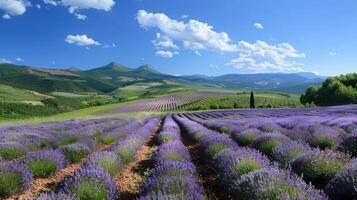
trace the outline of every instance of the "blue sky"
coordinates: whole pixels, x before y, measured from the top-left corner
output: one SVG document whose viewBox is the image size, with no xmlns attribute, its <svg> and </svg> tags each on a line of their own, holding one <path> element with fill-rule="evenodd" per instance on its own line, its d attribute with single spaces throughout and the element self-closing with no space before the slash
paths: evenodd
<svg viewBox="0 0 357 200">
<path fill-rule="evenodd" d="M 216 75 L 230 73 L 286 72 L 312 71 L 324 75 L 334 75 L 357 71 L 357 2 L 353 0 L 270 0 L 216 0 L 110 0 L 0 0 L 0 58 L 0 62 L 9 62 L 39 67 L 62 68 L 73 66 L 85 69 L 101 66 L 113 61 L 132 67 L 136 67 L 145 64 L 151 64 L 160 71 L 171 74 L 199 74 Z"/>
</svg>

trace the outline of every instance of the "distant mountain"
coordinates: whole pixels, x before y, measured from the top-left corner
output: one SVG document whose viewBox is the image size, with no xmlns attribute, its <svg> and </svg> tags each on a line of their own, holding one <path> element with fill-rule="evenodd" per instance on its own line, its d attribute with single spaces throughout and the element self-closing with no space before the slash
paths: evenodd
<svg viewBox="0 0 357 200">
<path fill-rule="evenodd" d="M 109 93 L 128 86 L 146 83 L 158 83 L 172 87 L 174 85 L 199 88 L 202 87 L 206 88 L 242 90 L 287 92 L 294 93 L 301 93 L 308 87 L 312 85 L 319 85 L 326 79 L 311 73 L 277 74 L 270 73 L 262 74 L 229 74 L 221 76 L 212 77 L 203 75 L 181 76 L 175 76 L 164 74 L 158 71 L 153 67 L 149 65 L 144 65 L 137 68 L 132 68 L 113 62 L 106 65 L 96 68 L 88 70 L 83 70 L 73 67 L 66 69 L 53 69 L 39 68 L 9 64 L 0 64 L 0 84 L 2 84 L 22 89 L 26 89 L 43 93 L 60 92 L 86 92 Z"/>
</svg>

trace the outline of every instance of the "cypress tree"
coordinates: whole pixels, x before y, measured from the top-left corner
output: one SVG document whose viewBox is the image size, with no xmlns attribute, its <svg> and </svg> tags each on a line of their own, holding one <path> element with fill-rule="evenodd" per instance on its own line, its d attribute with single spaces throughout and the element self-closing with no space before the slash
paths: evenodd
<svg viewBox="0 0 357 200">
<path fill-rule="evenodd" d="M 250 99 L 250 108 L 253 109 L 255 108 L 255 105 L 254 94 L 255 93 L 251 92 Z"/>
</svg>

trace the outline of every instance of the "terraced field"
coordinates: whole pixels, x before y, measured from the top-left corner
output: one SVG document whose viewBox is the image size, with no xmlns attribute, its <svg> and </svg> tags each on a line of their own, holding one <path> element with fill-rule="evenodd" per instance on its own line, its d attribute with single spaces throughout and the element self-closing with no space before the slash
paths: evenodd
<svg viewBox="0 0 357 200">
<path fill-rule="evenodd" d="M 237 110 L 185 113 L 161 116 L 153 116 L 140 119 L 112 118 L 44 123 L 37 125 L 28 125 L 5 127 L 0 128 L 0 198 L 9 199 L 91 199 L 95 200 L 112 199 L 241 199 L 275 200 L 280 199 L 335 199 L 340 200 L 357 198 L 356 185 L 357 165 L 356 161 L 357 129 L 357 105 L 348 106 L 304 109 L 283 109 Z"/>
</svg>

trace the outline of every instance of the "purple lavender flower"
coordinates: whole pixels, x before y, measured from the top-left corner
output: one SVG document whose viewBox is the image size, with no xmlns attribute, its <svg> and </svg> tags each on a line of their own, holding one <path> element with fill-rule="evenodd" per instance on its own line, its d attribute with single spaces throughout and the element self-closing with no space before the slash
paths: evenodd
<svg viewBox="0 0 357 200">
<path fill-rule="evenodd" d="M 349 135 L 341 142 L 339 148 L 338 146 L 338 150 L 342 151 L 355 157 L 357 156 L 357 131 L 355 132 L 354 132 Z"/>
<path fill-rule="evenodd" d="M 274 148 L 272 152 L 272 159 L 276 161 L 283 167 L 288 167 L 289 163 L 297 157 L 308 151 L 312 149 L 305 143 L 294 141 L 288 140 L 284 140 L 284 141 Z"/>
<path fill-rule="evenodd" d="M 66 160 L 64 155 L 58 150 L 41 150 L 41 151 L 29 153 L 22 161 L 30 170 L 33 174 L 34 179 L 35 178 L 46 178 L 54 174 L 58 171 L 62 169 L 67 166 L 68 162 Z"/>
<path fill-rule="evenodd" d="M 264 154 L 270 157 L 271 156 L 274 149 L 275 148 L 281 143 L 284 141 L 289 140 L 289 138 L 279 133 L 275 133 L 268 133 L 258 136 L 256 140 L 255 139 L 252 145 L 255 149 L 257 149 L 263 153 Z"/>
<path fill-rule="evenodd" d="M 321 149 L 331 148 L 329 149 L 335 148 L 338 142 L 339 137 L 340 133 L 338 131 L 331 127 L 321 126 L 317 126 L 319 127 L 308 127 L 312 130 L 310 130 L 310 134 L 308 137 L 308 143 L 313 147 L 318 147 Z"/>
<path fill-rule="evenodd" d="M 104 200 L 110 200 L 114 199 L 118 196 L 118 192 L 115 184 L 111 178 L 110 175 L 97 168 L 82 168 L 77 171 L 72 175 L 66 178 L 60 185 L 60 189 L 67 193 L 75 194 L 79 199 Z"/>
<path fill-rule="evenodd" d="M 24 156 L 26 154 L 27 150 L 26 146 L 16 142 L 3 142 L 1 143 L 0 144 L 0 157 L 1 157 L 5 160 L 10 160 Z"/>
<path fill-rule="evenodd" d="M 195 200 L 202 200 L 204 195 L 203 196 L 203 191 L 201 187 L 197 183 L 195 179 L 191 176 L 185 176 L 172 176 L 158 177 L 156 176 L 150 177 L 146 180 L 145 184 L 142 189 L 144 195 L 139 199 L 150 199 L 158 195 L 163 195 L 166 197 L 184 197 L 184 199 Z"/>
<path fill-rule="evenodd" d="M 122 167 L 123 167 L 120 159 L 115 153 L 108 151 L 104 151 L 102 152 L 98 152 L 92 155 L 88 158 L 84 164 L 85 167 L 94 168 L 96 167 L 111 175 L 112 176 L 116 175 Z"/>
<path fill-rule="evenodd" d="M 59 148 L 67 160 L 68 160 L 72 163 L 76 163 L 80 161 L 87 156 L 91 152 L 88 146 L 78 143 L 73 143 L 75 144 L 70 144 L 62 146 Z"/>
<path fill-rule="evenodd" d="M 37 197 L 32 200 L 80 200 L 77 197 L 71 194 L 66 194 L 62 192 L 56 193 L 53 192 L 49 193 L 43 193 L 41 194 Z"/>
<path fill-rule="evenodd" d="M 310 185 L 306 184 L 302 179 L 288 171 L 282 170 L 275 168 L 266 168 L 244 175 L 238 180 L 234 184 L 231 188 L 232 194 L 233 199 L 246 200 L 252 200 L 250 199 L 259 200 L 275 199 L 302 200 L 308 199 L 321 200 L 327 200 L 327 197 L 320 191 L 315 189 Z"/>
<path fill-rule="evenodd" d="M 16 162 L 11 162 L 13 163 L 1 164 L 0 165 L 0 198 L 5 198 L 22 192 L 23 191 L 27 190 L 31 184 L 32 180 L 32 174 L 25 166 L 20 163 Z"/>
<path fill-rule="evenodd" d="M 188 151 L 186 147 L 179 141 L 170 141 L 166 143 L 165 143 L 159 147 L 158 151 L 153 155 L 153 159 L 155 163 L 159 163 L 163 161 L 169 160 L 176 161 L 190 161 L 190 156 Z"/>
<path fill-rule="evenodd" d="M 203 156 L 204 157 L 210 160 L 211 159 L 218 153 L 225 149 L 231 148 L 233 149 L 238 148 L 238 146 L 229 136 L 222 134 L 214 134 L 210 135 L 209 135 L 201 145 L 201 152 Z"/>
<path fill-rule="evenodd" d="M 224 187 L 230 186 L 233 182 L 237 180 L 243 175 L 247 173 L 272 166 L 268 158 L 257 151 L 252 149 L 246 148 L 240 148 L 236 149 L 226 149 L 215 155 L 212 161 L 212 165 L 218 173 L 221 181 Z"/>
<path fill-rule="evenodd" d="M 263 134 L 258 129 L 252 128 L 251 129 L 247 129 L 243 131 L 239 132 L 233 132 L 232 136 L 233 140 L 235 140 L 239 145 L 243 146 L 247 146 L 251 145 L 254 140 L 260 135 Z"/>
<path fill-rule="evenodd" d="M 326 192 L 332 200 L 357 199 L 357 188 L 356 190 L 357 184 L 357 160 L 355 159 L 354 159 L 342 170 L 332 179 L 326 187 Z"/>
<path fill-rule="evenodd" d="M 341 171 L 349 160 L 348 156 L 342 153 L 331 151 L 333 150 L 325 150 L 323 151 L 318 149 L 314 149 L 303 154 L 292 161 L 291 165 L 292 171 L 300 175 L 303 175 L 304 181 L 311 182 L 318 187 L 324 187 L 337 173 Z"/>
</svg>

